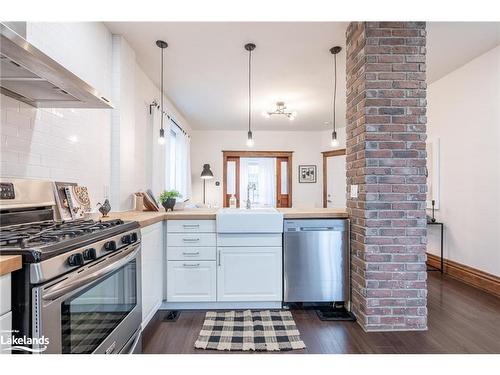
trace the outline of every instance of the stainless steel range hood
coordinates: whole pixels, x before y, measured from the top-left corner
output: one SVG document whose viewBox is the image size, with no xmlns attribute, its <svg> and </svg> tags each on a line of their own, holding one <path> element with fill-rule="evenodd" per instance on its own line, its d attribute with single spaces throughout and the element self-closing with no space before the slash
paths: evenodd
<svg viewBox="0 0 500 375">
<path fill-rule="evenodd" d="M 113 108 L 109 100 L 101 95 L 93 88 L 57 62 L 36 48 L 18 34 L 4 24 L 0 22 L 0 81 L 1 93 L 36 107 L 45 108 Z"/>
</svg>

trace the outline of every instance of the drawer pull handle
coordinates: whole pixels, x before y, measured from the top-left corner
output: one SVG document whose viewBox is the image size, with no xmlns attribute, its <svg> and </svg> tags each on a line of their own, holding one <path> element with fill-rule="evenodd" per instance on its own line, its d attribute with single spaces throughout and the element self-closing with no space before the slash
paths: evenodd
<svg viewBox="0 0 500 375">
<path fill-rule="evenodd" d="M 198 228 L 201 226 L 198 224 L 183 224 L 183 228 L 187 229 L 191 229 Z"/>
<path fill-rule="evenodd" d="M 181 253 L 185 256 L 196 256 L 200 254 L 200 252 L 198 251 L 194 252 L 183 252 Z"/>
<path fill-rule="evenodd" d="M 183 264 L 183 267 L 188 268 L 196 268 L 200 266 L 200 264 L 198 263 L 196 264 Z"/>
<path fill-rule="evenodd" d="M 198 238 L 183 238 L 183 242 L 197 242 L 201 240 Z"/>
</svg>

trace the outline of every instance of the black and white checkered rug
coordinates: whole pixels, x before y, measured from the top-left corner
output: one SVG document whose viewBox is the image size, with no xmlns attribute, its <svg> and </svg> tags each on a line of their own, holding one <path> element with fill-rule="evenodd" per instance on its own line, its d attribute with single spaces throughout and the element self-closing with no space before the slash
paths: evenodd
<svg viewBox="0 0 500 375">
<path fill-rule="evenodd" d="M 207 312 L 203 326 L 194 348 L 225 351 L 286 351 L 305 348 L 305 343 L 300 339 L 300 334 L 293 319 L 291 312 L 287 311 L 247 311 Z"/>
</svg>

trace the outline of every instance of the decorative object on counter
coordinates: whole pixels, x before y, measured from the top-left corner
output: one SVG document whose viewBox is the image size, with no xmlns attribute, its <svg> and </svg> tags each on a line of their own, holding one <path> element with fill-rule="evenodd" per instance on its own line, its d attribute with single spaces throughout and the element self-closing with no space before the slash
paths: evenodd
<svg viewBox="0 0 500 375">
<path fill-rule="evenodd" d="M 236 197 L 232 194 L 229 201 L 229 207 L 232 208 L 237 208 L 237 202 Z"/>
<path fill-rule="evenodd" d="M 53 189 L 54 187 L 54 196 L 55 196 L 57 211 L 56 209 L 57 217 L 57 221 L 67 221 L 73 218 L 71 210 L 68 199 L 66 195 L 66 191 L 65 188 L 69 186 L 76 186 L 76 183 L 64 182 L 54 182 Z"/>
<path fill-rule="evenodd" d="M 246 143 L 248 147 L 253 147 L 254 143 L 253 136 L 251 129 L 251 115 L 252 107 L 251 84 L 251 68 L 252 56 L 252 52 L 257 46 L 253 43 L 248 43 L 243 47 L 249 52 L 248 67 L 248 126 L 247 141 Z"/>
<path fill-rule="evenodd" d="M 144 209 L 144 200 L 143 193 L 141 192 L 136 192 L 138 193 L 134 193 L 134 207 L 135 211 L 143 211 Z"/>
<path fill-rule="evenodd" d="M 272 311 L 268 310 L 260 311 L 240 311 L 218 312 L 211 311 L 207 312 L 200 334 L 194 345 L 198 349 L 226 351 L 287 351 L 301 349 L 306 347 L 301 338 L 292 315 L 290 311 Z M 243 327 L 243 331 L 235 329 Z"/>
<path fill-rule="evenodd" d="M 164 56 L 164 51 L 168 46 L 167 42 L 160 40 L 156 40 L 156 44 L 161 50 L 161 66 L 160 99 L 160 114 L 161 112 L 160 119 L 160 131 L 158 141 L 159 145 L 165 145 L 164 119 L 164 109 L 163 105 L 164 89 L 163 82 L 164 84 L 164 62 L 163 64 Z"/>
<path fill-rule="evenodd" d="M 64 221 L 75 219 L 82 219 L 92 210 L 87 188 L 82 186 L 79 186 L 75 183 L 61 182 L 55 182 L 53 186 L 57 209 L 57 220 Z"/>
<path fill-rule="evenodd" d="M 272 111 L 268 111 L 262 113 L 265 118 L 269 118 L 273 115 L 282 115 L 288 118 L 289 120 L 293 121 L 296 117 L 297 116 L 297 112 L 295 111 L 289 112 L 284 102 L 280 101 L 276 103 L 276 109 Z"/>
<path fill-rule="evenodd" d="M 165 191 L 159 196 L 159 200 L 162 205 L 165 209 L 167 211 L 171 210 L 172 212 L 176 202 L 176 198 L 181 198 L 182 196 L 178 191 L 174 190 L 168 190 L 170 191 Z"/>
<path fill-rule="evenodd" d="M 174 206 L 174 211 L 181 211 L 185 209 L 186 205 L 189 200 L 190 199 L 185 199 L 185 200 L 180 202 L 176 202 Z"/>
<path fill-rule="evenodd" d="M 299 168 L 299 183 L 316 183 L 317 181 L 317 169 L 316 165 L 300 165 Z"/>
<path fill-rule="evenodd" d="M 145 211 L 159 211 L 160 209 L 161 208 L 157 205 L 155 200 L 153 200 L 149 194 L 145 192 L 142 193 L 144 206 L 145 207 Z"/>
<path fill-rule="evenodd" d="M 108 199 L 106 198 L 103 204 L 99 203 L 97 203 L 97 206 L 100 206 L 98 210 L 101 212 L 103 218 L 106 217 L 108 217 L 108 213 L 110 212 L 111 208 L 111 206 Z"/>
<path fill-rule="evenodd" d="M 73 194 L 75 199 L 79 204 L 84 212 L 89 212 L 91 208 L 91 205 L 87 187 L 77 185 L 73 187 Z"/>
<path fill-rule="evenodd" d="M 334 46 L 329 50 L 333 57 L 334 66 L 333 67 L 334 74 L 333 91 L 333 98 L 332 102 L 333 112 L 332 122 L 333 128 L 331 142 L 331 146 L 335 148 L 339 146 L 339 143 L 337 138 L 336 125 L 336 103 L 337 81 L 337 54 L 343 49 L 339 46 Z"/>
<path fill-rule="evenodd" d="M 214 177 L 213 173 L 210 168 L 210 165 L 208 164 L 204 164 L 203 167 L 203 169 L 201 173 L 201 179 L 203 179 L 203 202 L 205 205 L 206 201 L 206 181 L 207 179 L 211 179 Z"/>
</svg>

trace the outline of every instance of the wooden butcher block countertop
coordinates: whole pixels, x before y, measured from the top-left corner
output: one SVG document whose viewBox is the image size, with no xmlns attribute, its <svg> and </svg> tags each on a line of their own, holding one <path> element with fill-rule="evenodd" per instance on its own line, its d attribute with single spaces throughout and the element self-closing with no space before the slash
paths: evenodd
<svg viewBox="0 0 500 375">
<path fill-rule="evenodd" d="M 177 211 L 173 211 L 166 212 L 163 210 L 159 212 L 145 211 L 135 211 L 115 212 L 111 212 L 108 217 L 102 220 L 121 219 L 127 221 L 137 221 L 140 225 L 142 227 L 148 226 L 164 220 L 214 220 L 216 217 L 216 209 L 201 208 L 199 209 L 188 209 Z"/>
<path fill-rule="evenodd" d="M 278 208 L 278 211 L 282 213 L 285 219 L 307 219 L 332 218 L 345 219 L 349 217 L 345 209 L 321 208 L 295 208 Z"/>
<path fill-rule="evenodd" d="M 6 275 L 19 269 L 22 268 L 22 257 L 19 255 L 4 255 L 0 256 L 0 276 Z"/>
<path fill-rule="evenodd" d="M 160 211 L 161 212 L 141 211 L 136 211 L 114 212 L 110 213 L 108 217 L 102 220 L 121 219 L 127 221 L 137 221 L 142 228 L 164 220 L 214 220 L 218 209 L 204 208 L 197 208 L 170 212 Z M 282 213 L 285 219 L 292 219 L 337 218 L 341 219 L 348 218 L 347 212 L 343 209 L 311 208 L 279 208 L 278 211 Z"/>
</svg>

